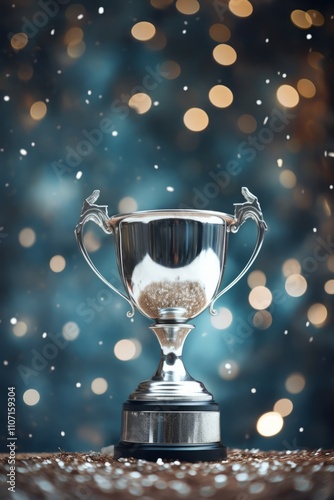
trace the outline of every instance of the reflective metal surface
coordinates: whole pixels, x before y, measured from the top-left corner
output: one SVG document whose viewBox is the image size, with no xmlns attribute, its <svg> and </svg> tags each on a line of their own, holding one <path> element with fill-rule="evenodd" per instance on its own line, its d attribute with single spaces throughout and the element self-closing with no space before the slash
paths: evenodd
<svg viewBox="0 0 334 500">
<path fill-rule="evenodd" d="M 154 443 L 175 444 L 179 445 L 191 443 L 191 444 L 212 443 L 220 441 L 220 433 L 219 412 L 211 411 L 182 412 L 152 411 L 127 411 L 123 411 L 122 434 L 122 441 L 136 443 Z"/>
<path fill-rule="evenodd" d="M 193 327 L 187 322 L 210 306 L 210 313 L 215 315 L 214 302 L 237 282 L 247 271 L 259 253 L 266 228 L 257 198 L 246 188 L 241 189 L 246 202 L 235 204 L 234 216 L 218 212 L 191 210 L 168 210 L 139 212 L 109 217 L 107 207 L 95 205 L 100 191 L 94 191 L 84 204 L 79 222 L 75 230 L 78 243 L 87 262 L 101 280 L 129 303 L 131 310 L 127 313 L 130 318 L 136 309 L 156 322 L 151 328 L 157 336 L 161 349 L 161 358 L 157 371 L 152 378 L 141 383 L 129 397 L 130 403 L 136 405 L 139 401 L 146 411 L 123 411 L 122 441 L 131 443 L 182 444 L 216 443 L 220 441 L 219 411 L 157 411 L 150 409 L 150 402 L 161 401 L 177 408 L 182 404 L 197 402 L 205 406 L 212 405 L 213 397 L 202 383 L 193 379 L 185 369 L 182 359 L 182 351 L 185 339 Z M 101 275 L 91 260 L 83 242 L 83 229 L 87 221 L 93 221 L 114 238 L 118 268 L 124 287 L 125 293 L 118 290 Z M 219 292 L 225 265 L 229 233 L 235 233 L 249 217 L 257 224 L 257 240 L 253 252 L 246 265 L 234 280 Z M 220 444 L 221 453 L 226 456 L 225 448 Z"/>
</svg>

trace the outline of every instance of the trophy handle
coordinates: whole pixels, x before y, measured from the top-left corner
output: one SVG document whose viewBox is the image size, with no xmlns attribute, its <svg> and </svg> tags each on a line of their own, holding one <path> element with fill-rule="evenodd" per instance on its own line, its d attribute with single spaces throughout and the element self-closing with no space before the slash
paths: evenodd
<svg viewBox="0 0 334 500">
<path fill-rule="evenodd" d="M 83 230 L 86 222 L 91 221 L 95 222 L 98 226 L 102 228 L 105 233 L 110 234 L 113 232 L 112 227 L 109 222 L 110 218 L 108 214 L 108 206 L 100 206 L 95 204 L 100 194 L 100 190 L 94 190 L 92 194 L 85 200 L 81 213 L 79 221 L 75 229 L 75 235 L 80 249 L 85 259 L 90 267 L 101 280 L 104 283 L 112 290 L 127 301 L 131 305 L 131 310 L 127 312 L 127 317 L 132 317 L 135 311 L 132 303 L 126 296 L 105 279 L 103 275 L 98 270 L 92 261 L 84 245 L 83 238 Z"/>
<path fill-rule="evenodd" d="M 214 309 L 214 302 L 231 288 L 242 278 L 249 269 L 255 260 L 261 248 L 264 238 L 264 234 L 267 229 L 267 225 L 263 218 L 263 216 L 260 205 L 256 196 L 251 193 L 246 187 L 242 187 L 241 191 L 244 197 L 247 201 L 243 203 L 238 203 L 234 204 L 235 208 L 234 218 L 228 229 L 233 233 L 237 232 L 246 219 L 251 218 L 256 222 L 258 230 L 256 243 L 252 255 L 244 268 L 234 280 L 222 290 L 219 293 L 211 302 L 210 309 L 210 314 L 216 315 L 218 310 Z"/>
</svg>

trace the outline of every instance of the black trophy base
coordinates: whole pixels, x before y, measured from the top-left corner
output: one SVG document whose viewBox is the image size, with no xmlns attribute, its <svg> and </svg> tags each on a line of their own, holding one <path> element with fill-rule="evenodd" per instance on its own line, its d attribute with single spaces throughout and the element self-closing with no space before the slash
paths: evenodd
<svg viewBox="0 0 334 500">
<path fill-rule="evenodd" d="M 226 460 L 227 456 L 226 448 L 220 441 L 220 414 L 219 405 L 213 401 L 207 402 L 179 402 L 165 401 L 160 403 L 151 401 L 128 401 L 123 406 L 122 436 L 120 441 L 115 447 L 114 455 L 115 459 L 132 457 L 149 461 L 156 461 L 157 459 L 176 460 L 191 462 L 204 461 L 217 461 Z"/>
<path fill-rule="evenodd" d="M 209 461 L 221 461 L 227 459 L 227 448 L 220 443 L 216 443 L 203 445 L 181 445 L 183 446 L 167 445 L 144 444 L 138 443 L 127 443 L 120 441 L 115 447 L 114 457 L 117 459 L 122 458 L 129 458 L 131 457 L 148 461 L 156 461 L 159 459 L 172 460 L 176 460 L 188 462 Z"/>
</svg>

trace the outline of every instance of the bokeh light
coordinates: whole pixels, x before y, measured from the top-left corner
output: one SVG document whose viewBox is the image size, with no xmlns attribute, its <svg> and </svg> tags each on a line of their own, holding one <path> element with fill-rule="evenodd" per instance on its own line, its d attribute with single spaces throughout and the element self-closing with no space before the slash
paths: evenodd
<svg viewBox="0 0 334 500">
<path fill-rule="evenodd" d="M 266 282 L 266 276 L 264 272 L 259 270 L 255 270 L 255 271 L 250 272 L 248 276 L 247 277 L 247 282 L 250 288 L 254 288 L 257 286 L 265 286 Z"/>
<path fill-rule="evenodd" d="M 256 328 L 263 330 L 268 329 L 271 325 L 273 320 L 272 316 L 270 312 L 265 310 L 259 310 L 254 314 L 253 319 L 253 323 Z"/>
<path fill-rule="evenodd" d="M 299 297 L 303 295 L 306 291 L 307 289 L 307 282 L 305 278 L 301 275 L 299 274 L 290 274 L 287 278 L 285 284 L 285 289 L 288 294 L 293 297 Z"/>
<path fill-rule="evenodd" d="M 247 134 L 253 133 L 256 130 L 257 126 L 257 120 L 252 115 L 248 114 L 244 114 L 239 117 L 239 118 L 237 122 L 239 129 L 243 132 Z"/>
<path fill-rule="evenodd" d="M 209 99 L 211 103 L 215 106 L 219 108 L 225 108 L 229 106 L 230 106 L 233 101 L 233 94 L 231 90 L 227 87 L 223 85 L 217 85 L 213 87 L 212 87 L 209 92 Z"/>
<path fill-rule="evenodd" d="M 128 213 L 135 212 L 138 208 L 136 200 L 132 197 L 128 196 L 121 199 L 118 205 L 118 209 L 119 213 Z"/>
<path fill-rule="evenodd" d="M 320 303 L 315 303 L 308 309 L 307 314 L 308 319 L 313 325 L 317 327 L 321 327 L 325 322 L 328 314 L 327 309 L 325 305 Z"/>
<path fill-rule="evenodd" d="M 22 50 L 28 43 L 29 40 L 27 34 L 22 32 L 14 34 L 10 41 L 12 48 L 18 51 L 18 50 Z"/>
<path fill-rule="evenodd" d="M 23 321 L 18 321 L 13 327 L 13 332 L 15 336 L 20 337 L 24 336 L 27 332 L 28 331 L 28 327 L 26 323 Z"/>
<path fill-rule="evenodd" d="M 146 113 L 150 109 L 152 105 L 152 101 L 150 97 L 150 96 L 145 93 L 140 92 L 133 95 L 129 100 L 129 107 L 130 107 L 135 110 L 138 114 L 142 114 Z"/>
<path fill-rule="evenodd" d="M 45 103 L 41 101 L 37 101 L 31 106 L 30 110 L 30 114 L 33 119 L 37 121 L 42 120 L 45 116 L 47 112 L 47 107 Z"/>
<path fill-rule="evenodd" d="M 260 435 L 265 437 L 269 437 L 273 436 L 277 434 L 283 429 L 284 421 L 280 413 L 275 411 L 271 411 L 273 412 L 268 412 L 262 415 L 258 420 L 256 426 L 257 430 Z"/>
<path fill-rule="evenodd" d="M 63 326 L 62 330 L 62 334 L 65 339 L 69 341 L 71 341 L 75 340 L 78 336 L 80 332 L 80 329 L 77 323 L 73 321 L 69 321 Z"/>
<path fill-rule="evenodd" d="M 199 132 L 204 130 L 208 126 L 209 122 L 209 118 L 206 112 L 199 108 L 190 108 L 184 115 L 183 120 L 186 127 L 190 130 L 194 132 Z"/>
<path fill-rule="evenodd" d="M 264 286 L 255 286 L 251 291 L 249 295 L 249 302 L 251 306 L 255 309 L 261 310 L 265 309 L 270 306 L 270 305 L 272 301 L 272 294 L 270 290 L 266 287 Z"/>
<path fill-rule="evenodd" d="M 23 394 L 23 400 L 25 404 L 29 406 L 33 406 L 37 404 L 40 400 L 40 394 L 37 390 L 33 389 L 27 389 Z"/>
<path fill-rule="evenodd" d="M 275 403 L 273 410 L 278 413 L 283 417 L 285 417 L 292 413 L 293 409 L 293 404 L 291 400 L 287 398 L 282 398 Z"/>
<path fill-rule="evenodd" d="M 101 377 L 96 377 L 91 383 L 91 389 L 93 393 L 97 395 L 101 395 L 105 393 L 108 389 L 108 384 L 105 378 Z"/>
<path fill-rule="evenodd" d="M 136 358 L 140 355 L 141 351 L 141 345 L 138 340 L 134 339 L 122 339 L 116 343 L 114 349 L 114 353 L 117 358 L 122 361 L 128 361 Z"/>
<path fill-rule="evenodd" d="M 222 65 L 227 66 L 234 64 L 237 58 L 237 54 L 234 48 L 231 46 L 227 44 L 219 44 L 214 48 L 213 52 L 213 56 L 216 62 Z"/>
<path fill-rule="evenodd" d="M 64 257 L 60 255 L 56 255 L 52 257 L 49 263 L 50 268 L 53 272 L 58 273 L 62 272 L 65 269 L 66 265 L 66 261 Z"/>
<path fill-rule="evenodd" d="M 334 294 L 334 279 L 333 279 L 326 281 L 326 283 L 324 285 L 324 289 L 326 293 L 331 295 Z"/>
<path fill-rule="evenodd" d="M 140 41 L 147 41 L 154 37 L 156 30 L 155 26 L 151 23 L 146 21 L 142 21 L 137 23 L 132 27 L 131 32 L 132 36 L 136 39 Z"/>
<path fill-rule="evenodd" d="M 218 311 L 217 315 L 211 317 L 211 323 L 215 329 L 224 329 L 228 328 L 231 324 L 233 320 L 233 316 L 231 310 L 225 307 L 220 307 Z"/>
<path fill-rule="evenodd" d="M 238 377 L 240 369 L 238 364 L 235 360 L 229 359 L 222 361 L 219 365 L 218 371 L 221 378 L 225 380 L 232 380 Z"/>
<path fill-rule="evenodd" d="M 292 274 L 300 274 L 301 270 L 301 266 L 298 260 L 294 258 L 290 258 L 285 261 L 282 267 L 282 271 L 284 276 L 287 277 L 291 275 Z"/>
<path fill-rule="evenodd" d="M 221 42 L 225 42 L 229 40 L 231 36 L 231 32 L 227 26 L 221 23 L 216 23 L 212 25 L 211 24 L 209 31 L 210 36 L 214 41 Z"/>
<path fill-rule="evenodd" d="M 298 93 L 291 85 L 283 84 L 277 90 L 277 98 L 280 104 L 288 108 L 292 108 L 296 106 L 299 102 L 299 97 Z"/>
<path fill-rule="evenodd" d="M 26 248 L 33 246 L 36 240 L 36 235 L 34 230 L 30 228 L 25 228 L 20 231 L 18 238 L 21 245 Z"/>
<path fill-rule="evenodd" d="M 297 179 L 295 174 L 291 170 L 285 169 L 280 172 L 279 179 L 282 186 L 288 189 L 291 189 L 295 187 L 297 183 Z"/>
<path fill-rule="evenodd" d="M 306 12 L 302 10 L 298 9 L 295 10 L 291 12 L 291 19 L 294 25 L 299 28 L 303 29 L 307 29 L 311 27 L 312 25 L 312 20 L 311 15 Z"/>
<path fill-rule="evenodd" d="M 302 78 L 304 79 L 300 79 L 297 83 L 297 89 L 300 95 L 301 94 L 303 97 L 308 98 L 312 98 L 315 96 L 316 92 L 316 88 L 313 82 L 308 79 Z"/>
<path fill-rule="evenodd" d="M 181 13 L 187 15 L 192 15 L 198 12 L 200 8 L 200 3 L 196 0 L 177 0 L 175 5 L 176 5 L 177 10 Z"/>
<path fill-rule="evenodd" d="M 228 5 L 229 8 L 231 12 L 235 15 L 239 17 L 247 17 L 251 15 L 253 11 L 253 7 L 251 3 L 247 0 L 229 0 Z"/>
<path fill-rule="evenodd" d="M 292 394 L 297 394 L 303 391 L 304 388 L 306 383 L 305 378 L 302 374 L 301 374 L 297 372 L 290 374 L 285 383 L 285 387 L 288 392 Z"/>
</svg>

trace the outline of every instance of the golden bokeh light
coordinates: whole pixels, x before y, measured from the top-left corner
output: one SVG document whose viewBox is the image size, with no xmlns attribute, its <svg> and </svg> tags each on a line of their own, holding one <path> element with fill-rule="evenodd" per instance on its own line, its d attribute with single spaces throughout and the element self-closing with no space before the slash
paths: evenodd
<svg viewBox="0 0 334 500">
<path fill-rule="evenodd" d="M 218 369 L 218 372 L 221 378 L 225 380 L 232 380 L 236 378 L 238 376 L 239 372 L 239 365 L 233 360 L 229 360 L 229 359 L 221 362 Z"/>
<path fill-rule="evenodd" d="M 307 14 L 311 17 L 312 23 L 313 26 L 317 26 L 317 27 L 321 26 L 325 23 L 325 19 L 323 15 L 318 11 L 313 9 L 311 9 L 307 11 Z"/>
<path fill-rule="evenodd" d="M 249 295 L 249 302 L 251 306 L 255 309 L 260 310 L 266 309 L 271 304 L 272 300 L 272 294 L 270 290 L 264 286 L 255 286 L 251 291 Z"/>
<path fill-rule="evenodd" d="M 243 132 L 248 134 L 253 132 L 256 130 L 257 126 L 257 122 L 255 118 L 252 115 L 248 114 L 242 114 L 238 119 L 237 124 L 239 129 Z"/>
<path fill-rule="evenodd" d="M 303 375 L 297 372 L 290 374 L 285 383 L 285 387 L 288 392 L 292 394 L 297 394 L 301 392 L 304 388 L 306 383 Z"/>
<path fill-rule="evenodd" d="M 23 81 L 28 81 L 32 78 L 33 74 L 33 69 L 32 65 L 25 63 L 23 63 L 19 68 L 17 72 L 19 79 Z"/>
<path fill-rule="evenodd" d="M 233 316 L 231 311 L 227 308 L 226 307 L 222 307 L 218 309 L 218 314 L 214 316 L 211 316 L 210 320 L 214 328 L 219 329 L 224 329 L 228 328 L 231 324 L 233 320 Z"/>
<path fill-rule="evenodd" d="M 328 258 L 327 263 L 327 265 L 328 269 L 332 272 L 334 272 L 334 255 L 332 255 Z"/>
<path fill-rule="evenodd" d="M 259 270 L 255 270 L 250 273 L 247 277 L 247 281 L 249 288 L 253 288 L 257 286 L 265 286 L 266 282 L 266 277 L 265 273 Z"/>
<path fill-rule="evenodd" d="M 233 94 L 231 90 L 226 86 L 222 85 L 215 85 L 215 86 L 211 88 L 208 95 L 209 95 L 209 99 L 211 103 L 215 106 L 219 108 L 225 108 L 229 106 L 230 106 L 233 101 Z"/>
<path fill-rule="evenodd" d="M 128 105 L 133 109 L 139 114 L 143 114 L 147 112 L 150 109 L 152 105 L 152 101 L 150 97 L 145 93 L 137 93 L 132 96 L 129 100 Z"/>
<path fill-rule="evenodd" d="M 312 98 L 315 96 L 316 92 L 316 88 L 312 81 L 308 79 L 303 78 L 298 81 L 297 85 L 297 89 L 298 91 L 303 97 L 308 98 Z"/>
<path fill-rule="evenodd" d="M 156 33 L 156 29 L 154 25 L 151 23 L 146 21 L 142 21 L 137 23 L 132 27 L 131 32 L 132 36 L 137 40 L 142 41 L 147 41 L 153 38 Z"/>
<path fill-rule="evenodd" d="M 138 206 L 136 201 L 133 197 L 127 196 L 128 197 L 123 197 L 120 201 L 118 205 L 118 209 L 119 213 L 129 213 L 134 212 L 137 210 Z"/>
<path fill-rule="evenodd" d="M 166 46 L 167 42 L 167 40 L 166 36 L 163 32 L 159 31 L 156 31 L 154 37 L 149 40 L 145 42 L 147 47 L 152 50 L 158 51 L 162 49 Z"/>
<path fill-rule="evenodd" d="M 292 274 L 300 274 L 301 270 L 301 266 L 298 260 L 294 258 L 289 258 L 291 259 L 288 259 L 283 263 L 282 270 L 284 276 L 287 277 Z"/>
<path fill-rule="evenodd" d="M 159 72 L 165 79 L 170 80 L 176 79 L 181 73 L 181 68 L 180 66 L 177 62 L 170 60 L 163 62 L 160 66 Z"/>
<path fill-rule="evenodd" d="M 257 430 L 260 435 L 265 437 L 269 437 L 273 436 L 277 434 L 282 430 L 284 423 L 283 416 L 282 418 L 281 414 L 275 411 L 271 411 L 273 412 L 268 412 L 262 415 L 258 420 L 256 426 Z"/>
<path fill-rule="evenodd" d="M 299 102 L 299 95 L 297 91 L 291 85 L 283 84 L 277 90 L 277 98 L 280 104 L 288 108 L 296 107 Z"/>
<path fill-rule="evenodd" d="M 94 252 L 100 249 L 101 245 L 101 241 L 97 235 L 93 232 L 93 231 L 89 230 L 84 234 L 83 240 L 84 238 L 84 244 L 88 252 Z"/>
<path fill-rule="evenodd" d="M 23 402 L 29 406 L 33 406 L 37 404 L 40 400 L 40 395 L 38 391 L 34 389 L 27 389 L 23 394 Z"/>
<path fill-rule="evenodd" d="M 85 51 L 86 47 L 85 43 L 81 40 L 82 41 L 75 41 L 68 44 L 67 51 L 68 54 L 72 59 L 76 59 L 80 57 Z"/>
<path fill-rule="evenodd" d="M 286 169 L 282 171 L 281 171 L 279 176 L 279 180 L 282 186 L 288 189 L 291 189 L 296 186 L 297 182 L 297 180 L 296 175 L 290 170 Z"/>
<path fill-rule="evenodd" d="M 231 32 L 228 27 L 221 23 L 215 23 L 210 27 L 209 32 L 210 37 L 215 41 L 220 42 L 225 42 L 229 40 L 231 36 Z"/>
<path fill-rule="evenodd" d="M 259 329 L 264 330 L 270 327 L 272 323 L 273 319 L 271 313 L 268 311 L 264 310 L 260 310 L 255 313 L 253 319 L 253 323 L 255 327 Z"/>
<path fill-rule="evenodd" d="M 303 295 L 306 291 L 307 289 L 307 282 L 305 278 L 301 275 L 299 274 L 290 274 L 287 278 L 285 282 L 285 289 L 288 294 L 293 297 L 299 297 Z"/>
<path fill-rule="evenodd" d="M 292 401 L 286 398 L 282 398 L 275 403 L 273 410 L 278 413 L 283 417 L 285 417 L 289 415 L 293 410 L 293 405 Z"/>
<path fill-rule="evenodd" d="M 46 104 L 42 101 L 35 101 L 30 108 L 30 117 L 37 121 L 42 120 L 45 116 L 47 112 L 47 108 Z"/>
<path fill-rule="evenodd" d="M 27 35 L 26 34 L 26 33 L 21 32 L 13 35 L 10 41 L 12 48 L 16 50 L 21 50 L 27 45 L 29 40 Z"/>
<path fill-rule="evenodd" d="M 319 327 L 323 325 L 327 318 L 328 312 L 327 313 L 327 309 L 324 304 L 319 303 L 315 303 L 308 309 L 307 314 L 308 319 L 314 326 Z"/>
<path fill-rule="evenodd" d="M 57 273 L 61 272 L 65 269 L 66 265 L 66 261 L 64 257 L 60 255 L 56 255 L 52 257 L 49 263 L 50 268 L 53 272 Z"/>
<path fill-rule="evenodd" d="M 251 3 L 247 0 L 229 0 L 228 5 L 229 9 L 235 16 L 242 17 L 247 17 L 251 15 L 253 11 L 253 7 Z"/>
<path fill-rule="evenodd" d="M 299 9 L 295 9 L 297 10 L 292 11 L 290 17 L 293 24 L 299 28 L 303 29 L 307 29 L 311 27 L 312 25 L 312 19 L 309 13 Z"/>
<path fill-rule="evenodd" d="M 321 53 L 317 51 L 313 51 L 313 50 L 308 53 L 307 59 L 310 66 L 315 69 L 322 69 L 322 63 L 324 59 L 325 56 Z"/>
<path fill-rule="evenodd" d="M 68 45 L 72 43 L 78 43 L 82 41 L 84 34 L 82 29 L 78 27 L 71 27 L 66 33 L 64 37 L 64 42 Z"/>
<path fill-rule="evenodd" d="M 108 389 L 108 384 L 106 380 L 102 377 L 96 377 L 91 383 L 91 389 L 93 393 L 97 395 L 101 395 L 105 393 Z"/>
<path fill-rule="evenodd" d="M 30 228 L 25 228 L 20 231 L 18 236 L 19 242 L 23 247 L 28 248 L 34 245 L 34 244 L 36 240 L 36 235 L 34 230 Z"/>
<path fill-rule="evenodd" d="M 329 279 L 324 285 L 324 289 L 326 293 L 331 295 L 334 294 L 334 279 Z"/>
<path fill-rule="evenodd" d="M 208 126 L 209 122 L 209 118 L 206 112 L 200 108 L 189 108 L 184 115 L 183 120 L 186 127 L 190 130 L 194 132 L 199 132 L 204 130 Z"/>
<path fill-rule="evenodd" d="M 183 14 L 188 15 L 192 15 L 198 12 L 200 8 L 200 3 L 196 0 L 177 0 L 175 5 L 178 11 Z"/>
<path fill-rule="evenodd" d="M 24 336 L 27 332 L 28 331 L 28 327 L 26 323 L 22 321 L 18 321 L 14 326 L 13 324 L 13 332 L 15 336 L 20 337 Z"/>
<path fill-rule="evenodd" d="M 222 65 L 226 66 L 231 65 L 235 62 L 237 58 L 237 54 L 234 48 L 231 46 L 227 44 L 218 44 L 213 50 L 213 56 L 216 62 Z"/>
<path fill-rule="evenodd" d="M 118 341 L 114 347 L 114 353 L 117 358 L 122 361 L 128 361 L 134 359 L 139 355 L 141 350 L 141 346 L 139 342 L 135 343 L 133 339 L 123 339 Z"/>
</svg>

